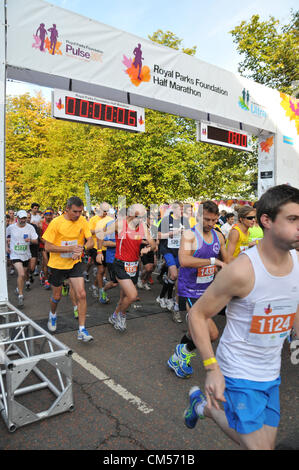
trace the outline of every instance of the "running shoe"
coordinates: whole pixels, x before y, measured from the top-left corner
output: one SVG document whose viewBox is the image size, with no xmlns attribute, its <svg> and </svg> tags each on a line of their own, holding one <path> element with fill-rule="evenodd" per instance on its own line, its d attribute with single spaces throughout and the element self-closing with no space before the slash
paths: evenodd
<svg viewBox="0 0 299 470">
<path fill-rule="evenodd" d="M 103 304 L 105 304 L 109 303 L 109 298 L 108 300 L 107 295 L 105 291 L 101 291 L 99 298 L 99 302 Z"/>
<path fill-rule="evenodd" d="M 181 315 L 180 311 L 176 310 L 173 310 L 172 315 L 173 321 L 176 323 L 182 323 L 183 321 L 181 317 Z"/>
<path fill-rule="evenodd" d="M 31 287 L 30 282 L 31 281 L 26 281 L 25 286 L 26 290 L 30 290 Z"/>
<path fill-rule="evenodd" d="M 47 281 L 49 280 L 45 280 L 44 283 L 44 287 L 46 290 L 50 289 L 51 286 L 49 282 Z"/>
<path fill-rule="evenodd" d="M 119 315 L 113 313 L 113 315 L 112 313 L 108 319 L 109 323 L 113 325 L 115 329 L 119 330 L 119 318 L 118 320 Z"/>
<path fill-rule="evenodd" d="M 172 311 L 174 307 L 174 303 L 173 299 L 166 299 L 166 308 L 170 311 Z"/>
<path fill-rule="evenodd" d="M 65 284 L 63 284 L 62 289 L 62 296 L 67 296 L 69 292 L 69 286 Z"/>
<path fill-rule="evenodd" d="M 166 307 L 166 303 L 164 298 L 157 297 L 156 300 L 156 301 L 160 306 L 161 308 L 165 309 Z"/>
<path fill-rule="evenodd" d="M 119 316 L 118 321 L 119 328 L 121 331 L 125 331 L 126 329 L 126 315 L 120 314 L 119 313 L 118 318 Z"/>
<path fill-rule="evenodd" d="M 24 304 L 24 296 L 22 295 L 18 295 L 18 306 L 23 306 Z"/>
<path fill-rule="evenodd" d="M 96 286 L 95 285 L 91 285 L 89 288 L 89 292 L 90 290 L 92 294 L 92 297 L 97 298 L 98 296 L 98 290 Z"/>
<path fill-rule="evenodd" d="M 48 322 L 47 327 L 48 325 L 48 330 L 52 332 L 55 332 L 57 327 L 57 316 L 49 316 Z"/>
<path fill-rule="evenodd" d="M 77 319 L 78 319 L 79 315 L 78 311 L 78 307 L 75 307 L 74 310 L 74 318 Z"/>
<path fill-rule="evenodd" d="M 206 399 L 204 395 L 201 391 L 197 385 L 191 388 L 189 395 L 190 406 L 184 411 L 184 420 L 185 424 L 188 428 L 192 429 L 196 426 L 198 419 L 203 419 L 206 417 L 202 414 L 198 414 L 198 405 L 201 405 L 202 411 L 206 403 Z"/>
<path fill-rule="evenodd" d="M 93 340 L 93 338 L 84 327 L 83 329 L 78 331 L 78 335 L 77 338 L 79 341 L 88 342 L 92 340 Z"/>
<path fill-rule="evenodd" d="M 172 369 L 179 378 L 188 378 L 188 377 L 181 369 L 179 365 L 179 363 L 177 359 L 176 361 L 172 355 L 167 362 L 168 366 Z"/>
<path fill-rule="evenodd" d="M 187 375 L 192 375 L 193 371 L 193 369 L 190 363 L 191 358 L 196 356 L 196 353 L 184 353 L 183 349 L 185 345 L 183 344 L 177 344 L 175 351 L 176 356 L 177 354 L 179 364 L 182 371 Z"/>
</svg>

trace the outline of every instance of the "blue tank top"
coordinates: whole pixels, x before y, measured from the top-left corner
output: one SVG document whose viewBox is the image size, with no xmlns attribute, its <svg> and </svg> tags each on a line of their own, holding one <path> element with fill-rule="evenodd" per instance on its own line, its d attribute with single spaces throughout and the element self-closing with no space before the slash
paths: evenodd
<svg viewBox="0 0 299 470">
<path fill-rule="evenodd" d="M 199 268 L 195 268 L 181 267 L 179 271 L 178 282 L 178 295 L 183 297 L 198 298 L 202 296 L 213 280 L 216 272 L 216 266 L 209 265 Z M 191 230 L 195 234 L 197 241 L 197 248 L 194 253 L 193 256 L 197 258 L 207 259 L 213 257 L 217 258 L 220 251 L 220 244 L 218 236 L 215 230 L 212 228 L 213 240 L 211 243 L 207 243 L 197 229 L 194 226 Z"/>
</svg>

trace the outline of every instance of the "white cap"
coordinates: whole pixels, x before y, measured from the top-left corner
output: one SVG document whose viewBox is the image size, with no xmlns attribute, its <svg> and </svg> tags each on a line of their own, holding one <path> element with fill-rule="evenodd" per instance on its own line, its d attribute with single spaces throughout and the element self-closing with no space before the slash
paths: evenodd
<svg viewBox="0 0 299 470">
<path fill-rule="evenodd" d="M 17 216 L 18 218 L 22 218 L 26 217 L 27 219 L 27 212 L 24 210 L 20 210 L 17 212 Z"/>
</svg>

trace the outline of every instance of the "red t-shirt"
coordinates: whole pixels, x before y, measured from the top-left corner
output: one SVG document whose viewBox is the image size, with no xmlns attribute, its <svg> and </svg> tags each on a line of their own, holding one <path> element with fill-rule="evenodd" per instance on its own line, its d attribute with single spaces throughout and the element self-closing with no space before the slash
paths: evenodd
<svg viewBox="0 0 299 470">
<path fill-rule="evenodd" d="M 116 249 L 115 258 L 123 261 L 132 262 L 139 261 L 140 247 L 144 237 L 144 233 L 143 226 L 139 226 L 135 229 L 131 229 L 128 225 L 127 220 L 123 220 L 123 226 L 120 233 L 116 232 Z"/>
</svg>

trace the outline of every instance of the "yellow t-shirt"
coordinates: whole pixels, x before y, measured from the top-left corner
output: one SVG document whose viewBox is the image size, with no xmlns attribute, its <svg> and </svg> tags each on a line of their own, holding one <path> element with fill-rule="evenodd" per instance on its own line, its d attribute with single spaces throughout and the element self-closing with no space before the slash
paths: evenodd
<svg viewBox="0 0 299 470">
<path fill-rule="evenodd" d="M 196 218 L 192 216 L 189 218 L 189 222 L 190 228 L 193 228 L 196 224 Z"/>
<path fill-rule="evenodd" d="M 233 257 L 236 257 L 240 254 L 238 253 L 245 251 L 247 248 L 248 250 L 249 238 L 249 232 L 246 236 L 243 232 L 238 226 L 239 225 L 233 225 L 231 230 L 235 229 L 236 230 L 237 230 L 239 234 L 239 238 L 235 248 L 235 250 L 233 254 Z M 226 245 L 227 246 L 228 244 L 228 239 Z"/>
<path fill-rule="evenodd" d="M 92 237 L 87 220 L 82 215 L 76 222 L 65 219 L 64 214 L 55 218 L 51 221 L 43 235 L 43 239 L 57 246 L 78 245 L 84 246 L 85 239 Z M 58 253 L 50 252 L 50 256 L 48 266 L 57 269 L 72 269 L 73 266 L 81 260 L 72 260 L 72 253 Z"/>
<path fill-rule="evenodd" d="M 94 230 L 104 229 L 109 222 L 115 219 L 109 216 L 101 217 L 97 215 L 94 215 L 89 221 L 89 226 L 90 230 L 96 231 Z M 97 236 L 95 235 L 91 235 L 93 236 L 94 244 L 94 248 L 97 249 Z M 107 249 L 103 245 L 102 250 L 104 251 Z"/>
</svg>

